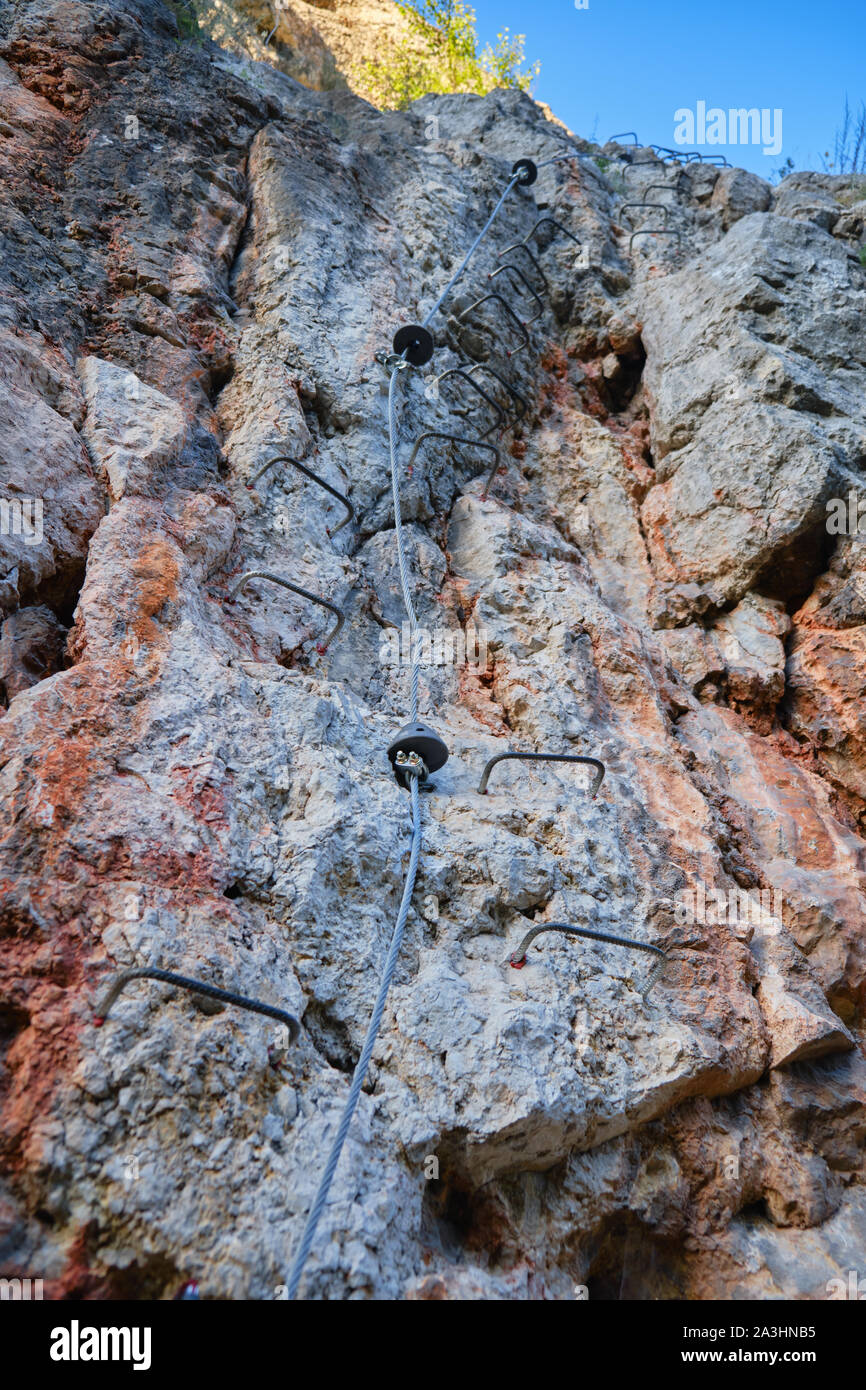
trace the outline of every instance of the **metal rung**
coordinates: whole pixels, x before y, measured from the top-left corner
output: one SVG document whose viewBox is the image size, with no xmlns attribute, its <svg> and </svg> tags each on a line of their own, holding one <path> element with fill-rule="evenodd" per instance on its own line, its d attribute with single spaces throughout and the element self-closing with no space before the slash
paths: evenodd
<svg viewBox="0 0 866 1390">
<path fill-rule="evenodd" d="M 612 143 L 620 139 L 624 136 L 631 136 L 634 145 L 639 147 L 639 141 L 637 136 L 634 132 L 628 131 L 630 132 L 622 132 L 610 137 L 605 143 Z"/>
<path fill-rule="evenodd" d="M 492 443 L 488 443 L 481 439 L 467 439 L 462 436 L 445 434 L 442 430 L 425 430 L 423 434 L 418 435 L 406 467 L 408 471 L 416 460 L 419 448 L 429 439 L 449 439 L 450 443 L 458 443 L 469 449 L 487 449 L 493 456 L 493 472 L 499 467 L 499 449 Z"/>
<path fill-rule="evenodd" d="M 478 371 L 485 371 L 498 382 L 503 389 L 516 403 L 520 410 L 515 410 L 515 420 L 520 420 L 528 413 L 529 407 L 524 396 L 498 373 L 485 363 L 476 363 L 469 370 L 470 375 Z"/>
<path fill-rule="evenodd" d="M 677 176 L 677 182 L 672 184 L 666 183 L 655 183 L 648 185 L 644 192 L 647 194 L 655 190 L 672 193 L 676 196 L 679 192 L 679 181 L 682 176 L 682 171 L 678 171 Z"/>
<path fill-rule="evenodd" d="M 458 377 L 466 381 L 469 385 L 496 413 L 497 419 L 478 437 L 483 439 L 494 430 L 505 425 L 505 413 L 496 401 L 491 398 L 478 383 L 473 380 L 470 373 L 461 368 L 451 368 L 442 373 L 435 380 L 438 385 L 450 377 Z M 451 413 L 466 419 L 473 413 L 468 409 L 452 409 Z"/>
<path fill-rule="evenodd" d="M 478 788 L 480 794 L 486 794 L 488 781 L 492 770 L 499 762 L 510 759 L 532 761 L 563 761 L 590 765 L 596 768 L 596 776 L 591 791 L 591 798 L 595 798 L 605 775 L 605 766 L 601 761 L 595 758 L 581 755 L 511 751 L 491 757 L 485 765 Z"/>
<path fill-rule="evenodd" d="M 227 599 L 232 602 L 248 581 L 255 578 L 264 579 L 275 583 L 300 596 L 336 614 L 337 621 L 323 643 L 317 643 L 316 649 L 320 654 L 324 654 L 331 642 L 338 634 L 344 624 L 344 614 L 338 606 L 329 600 L 270 572 L 254 571 L 244 573 L 230 591 Z"/>
<path fill-rule="evenodd" d="M 531 230 L 524 239 L 524 244 L 528 243 L 542 225 L 549 224 L 554 226 L 565 235 L 575 242 L 578 246 L 582 246 L 580 240 L 557 220 L 549 216 L 543 216 L 536 222 Z"/>
<path fill-rule="evenodd" d="M 690 163 L 702 160 L 702 155 L 697 151 L 691 151 L 673 150 L 666 147 L 656 146 L 652 146 L 652 148 L 658 152 L 661 159 L 664 154 L 669 157 L 662 161 L 667 164 L 672 160 L 678 163 Z"/>
<path fill-rule="evenodd" d="M 683 244 L 683 236 L 669 227 L 639 227 L 637 232 L 633 232 L 628 240 L 628 250 L 630 250 L 634 242 L 635 236 L 675 236 L 682 246 Z"/>
<path fill-rule="evenodd" d="M 635 170 L 645 167 L 656 169 L 661 161 L 657 159 L 652 160 L 634 161 L 623 167 L 623 178 Z"/>
<path fill-rule="evenodd" d="M 655 202 L 643 201 L 636 201 L 624 204 L 620 209 L 620 213 L 623 214 L 630 208 L 652 208 L 661 212 L 665 215 L 666 222 L 671 210 L 666 206 Z"/>
<path fill-rule="evenodd" d="M 326 531 L 329 536 L 335 535 L 349 522 L 353 521 L 355 516 L 354 508 L 349 498 L 323 479 L 305 464 L 290 456 L 279 455 L 272 458 L 261 467 L 247 484 L 248 489 L 254 487 L 257 481 L 277 462 L 284 462 L 289 463 L 331 495 L 346 509 L 347 515 L 332 531 L 326 527 Z"/>
<path fill-rule="evenodd" d="M 661 228 L 645 228 L 639 229 L 631 234 L 629 241 L 629 251 L 631 251 L 634 239 L 639 236 L 646 235 L 659 235 L 674 236 L 681 244 L 682 240 L 681 233 L 675 229 Z"/>
<path fill-rule="evenodd" d="M 214 986 L 197 980 L 154 967 L 136 967 L 123 972 L 116 976 L 97 1008 L 94 1024 L 100 1027 L 105 1021 L 114 1002 L 128 983 L 138 979 L 151 979 L 169 984 L 240 1008 L 276 1019 L 287 1025 L 291 1042 L 296 1041 L 300 1031 L 300 1024 L 294 1016 L 279 1008 Z"/>
<path fill-rule="evenodd" d="M 524 242 L 517 242 L 509 246 L 499 253 L 498 259 L 502 259 L 506 255 L 516 251 L 522 252 L 530 261 L 538 274 L 543 284 L 545 291 L 550 292 L 550 288 L 549 283 L 539 262 Z"/>
<path fill-rule="evenodd" d="M 501 304 L 509 318 L 513 321 L 524 340 L 516 349 L 505 349 L 506 356 L 511 357 L 530 346 L 530 340 L 525 323 L 519 318 L 504 296 L 494 291 L 481 297 L 459 314 L 458 318 L 461 322 L 465 320 L 466 316 L 488 301 L 493 300 Z"/>
<path fill-rule="evenodd" d="M 579 927 L 560 922 L 546 922 L 536 926 L 526 933 L 516 951 L 512 952 L 508 959 L 512 967 L 519 969 L 525 964 L 528 947 L 537 936 L 550 931 L 560 931 L 570 935 L 578 936 L 655 955 L 658 959 L 640 993 L 645 999 L 663 972 L 669 959 L 661 948 L 632 939 Z"/>
<path fill-rule="evenodd" d="M 506 263 L 488 275 L 488 280 L 495 280 L 500 274 L 508 273 L 517 278 L 535 300 L 538 305 L 538 311 L 533 318 L 525 321 L 528 327 L 544 314 L 544 305 L 539 296 L 519 269 L 510 263 Z"/>
</svg>

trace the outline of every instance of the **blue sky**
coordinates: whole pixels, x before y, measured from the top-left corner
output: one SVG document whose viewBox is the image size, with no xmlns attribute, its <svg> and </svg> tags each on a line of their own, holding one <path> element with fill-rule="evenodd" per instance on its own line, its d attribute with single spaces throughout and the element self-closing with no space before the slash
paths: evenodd
<svg viewBox="0 0 866 1390">
<path fill-rule="evenodd" d="M 688 146 L 725 154 L 730 161 L 768 177 L 790 156 L 798 168 L 821 168 L 820 156 L 832 147 L 846 92 L 853 108 L 866 98 L 866 0 L 718 0 L 707 5 L 681 0 L 590 0 L 587 9 L 578 9 L 572 0 L 474 0 L 481 43 L 493 41 L 499 28 L 526 35 L 526 56 L 541 59 L 541 74 L 533 89 L 575 133 L 602 141 L 615 132 L 631 129 L 644 141 L 674 146 L 675 110 L 696 109 L 698 102 L 727 111 L 733 108 L 782 109 L 780 155 L 764 155 L 763 144 L 708 144 Z"/>
</svg>

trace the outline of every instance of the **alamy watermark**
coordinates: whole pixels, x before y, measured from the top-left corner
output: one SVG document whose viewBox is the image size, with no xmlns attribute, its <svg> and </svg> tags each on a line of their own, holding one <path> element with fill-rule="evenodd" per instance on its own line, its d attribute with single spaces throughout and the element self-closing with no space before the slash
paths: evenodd
<svg viewBox="0 0 866 1390">
<path fill-rule="evenodd" d="M 0 1278 L 0 1301 L 43 1301 L 43 1279 Z"/>
<path fill-rule="evenodd" d="M 486 670 L 488 657 L 487 636 L 485 629 L 468 623 L 463 629 L 440 626 L 430 629 L 418 626 L 415 631 L 415 650 L 419 664 L 423 667 L 440 667 L 470 663 Z M 401 628 L 391 627 L 383 630 L 379 650 L 379 664 L 388 667 L 413 665 L 413 645 L 409 622 L 404 622 Z"/>
<path fill-rule="evenodd" d="M 846 498 L 833 497 L 827 500 L 826 505 L 827 514 L 826 523 L 826 531 L 832 535 L 866 535 L 866 497 L 860 497 L 852 488 Z"/>
<path fill-rule="evenodd" d="M 40 544 L 43 537 L 43 499 L 24 497 L 10 499 L 0 498 L 0 535 L 12 536 L 21 535 L 26 545 Z"/>
<path fill-rule="evenodd" d="M 866 1278 L 859 1277 L 859 1271 L 851 1269 L 847 1271 L 847 1281 L 841 1277 L 830 1279 L 825 1286 L 829 1298 L 838 1301 L 866 1301 Z"/>
<path fill-rule="evenodd" d="M 83 1326 L 74 1318 L 69 1327 L 59 1326 L 52 1329 L 49 1354 L 52 1361 L 118 1361 L 131 1362 L 134 1371 L 147 1370 L 151 1365 L 152 1328 L 148 1327 L 101 1327 Z"/>
<path fill-rule="evenodd" d="M 781 108 L 739 108 L 726 110 L 715 107 L 707 109 L 706 101 L 698 101 L 695 109 L 681 108 L 674 113 L 674 140 L 677 145 L 727 145 L 746 144 L 761 145 L 764 155 L 778 155 L 782 148 L 782 128 L 783 112 Z"/>
<path fill-rule="evenodd" d="M 743 889 L 716 889 L 699 882 L 695 889 L 684 890 L 674 899 L 667 899 L 673 904 L 675 918 L 678 924 L 727 925 L 751 925 L 762 935 L 776 935 L 782 930 L 782 894 L 777 890 L 760 890 L 754 893 Z"/>
</svg>

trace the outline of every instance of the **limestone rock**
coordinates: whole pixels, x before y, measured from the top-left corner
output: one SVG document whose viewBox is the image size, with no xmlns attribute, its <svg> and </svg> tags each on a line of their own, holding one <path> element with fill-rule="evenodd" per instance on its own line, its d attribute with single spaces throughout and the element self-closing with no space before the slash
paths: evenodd
<svg viewBox="0 0 866 1390">
<path fill-rule="evenodd" d="M 426 636 L 418 709 L 451 749 L 424 798 L 421 868 L 378 1044 L 304 1279 L 307 1297 L 427 1301 L 604 1298 L 822 1298 L 862 1250 L 866 980 L 861 550 L 827 531 L 827 500 L 859 487 L 866 440 L 862 338 L 866 275 L 839 229 L 848 196 L 835 182 L 788 182 L 771 203 L 748 175 L 647 161 L 628 193 L 661 178 L 681 242 L 630 238 L 622 147 L 610 147 L 605 170 L 575 135 L 580 155 L 512 194 L 467 276 L 434 316 L 435 362 L 397 382 L 395 413 L 407 580 Z M 390 471 L 387 354 L 396 328 L 431 311 L 522 155 L 552 158 L 572 136 L 520 91 L 424 98 L 404 112 L 380 112 L 338 82 L 349 7 L 304 6 L 318 40 L 284 24 L 275 53 L 295 45 L 318 91 L 235 48 L 184 42 L 162 3 L 14 3 L 2 8 L 1 440 L 6 499 L 43 498 L 43 532 L 3 534 L 0 745 L 0 1000 L 5 1066 L 0 1112 L 2 1274 L 44 1278 L 47 1298 L 164 1298 L 190 1278 L 212 1299 L 280 1298 L 361 1047 L 400 902 L 410 840 L 407 802 L 385 754 L 410 705 Z M 286 1007 L 303 1025 L 289 1049 L 266 1019 L 138 979 L 97 1029 L 93 1014 L 116 970 L 148 962 Z M 549 291 L 522 353 L 493 301 L 471 311 L 505 247 L 529 237 Z M 538 936 L 521 971 L 507 959 L 531 925 L 563 922 L 661 947 L 666 969 L 646 998 L 646 953 L 554 932 Z M 479 794 L 486 759 L 516 749 L 602 758 L 607 775 L 592 801 L 586 765 L 503 761 Z M 751 920 L 748 895 L 778 903 L 776 936 Z M 322 651 L 325 615 L 316 598 L 338 605 L 344 626 Z M 250 3 L 243 14 L 262 47 L 268 7 Z"/>
<path fill-rule="evenodd" d="M 721 170 L 714 184 L 710 205 L 719 210 L 723 227 L 726 231 L 738 220 L 749 213 L 766 211 L 770 207 L 772 199 L 772 188 L 766 181 L 747 171 L 734 168 Z"/>
<path fill-rule="evenodd" d="M 777 598 L 805 597 L 822 566 L 827 498 L 844 490 L 866 441 L 858 324 L 866 306 L 866 275 L 849 263 L 844 247 L 813 226 L 757 212 L 739 220 L 727 235 L 687 269 L 643 290 L 647 353 L 646 386 L 651 398 L 652 438 L 658 481 L 641 507 L 651 559 L 660 577 L 671 583 L 712 583 L 732 602 L 755 586 Z M 839 356 L 839 367 L 829 373 L 821 364 L 823 350 Z M 794 299 L 785 291 L 795 277 L 801 289 Z"/>
<path fill-rule="evenodd" d="M 775 1067 L 849 1048 L 855 1045 L 849 1032 L 829 1007 L 817 980 L 787 934 L 780 930 L 774 934 L 757 934 L 751 945 L 761 964 L 761 981 L 757 993 L 771 1041 L 770 1065 Z"/>
<path fill-rule="evenodd" d="M 0 684 L 7 703 L 21 691 L 37 683 L 56 671 L 61 667 L 66 637 L 66 632 L 51 609 L 42 604 L 22 609 L 7 618 L 0 629 Z"/>
<path fill-rule="evenodd" d="M 847 182 L 843 177 L 805 171 L 788 175 L 779 185 L 774 196 L 774 210 L 777 215 L 810 221 L 828 232 L 832 232 L 840 214 L 840 207 L 834 194 L 839 187 Z"/>
<path fill-rule="evenodd" d="M 193 486 L 206 475 L 207 464 L 202 460 L 198 465 L 201 479 L 197 478 L 197 464 L 190 444 L 184 411 L 175 401 L 142 382 L 134 373 L 94 357 L 87 357 L 81 363 L 80 372 L 88 412 L 82 430 L 92 460 L 100 472 L 114 501 L 128 494 L 159 495 L 165 491 L 167 476 Z M 213 472 L 215 448 L 211 437 L 200 430 L 201 438 Z"/>
</svg>

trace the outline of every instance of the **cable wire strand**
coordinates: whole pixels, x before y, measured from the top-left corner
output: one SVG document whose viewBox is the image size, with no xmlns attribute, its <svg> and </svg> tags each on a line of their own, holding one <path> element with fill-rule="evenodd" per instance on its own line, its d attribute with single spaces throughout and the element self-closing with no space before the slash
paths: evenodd
<svg viewBox="0 0 866 1390">
<path fill-rule="evenodd" d="M 412 839 L 410 856 L 401 903 L 362 1050 L 355 1068 L 344 1109 L 298 1249 L 289 1279 L 287 1292 L 290 1300 L 295 1298 L 356 1108 L 380 1027 L 401 945 L 415 884 L 421 847 L 421 824 L 419 779 L 424 767 L 407 762 L 402 771 L 409 780 L 412 821 Z M 410 627 L 412 644 L 411 721 L 416 721 L 418 716 L 419 654 L 416 641 L 417 623 L 409 585 L 403 539 L 400 488 L 397 467 L 398 433 L 396 415 L 396 384 L 403 368 L 396 366 L 391 371 L 388 396 L 389 449 L 396 536 L 403 598 Z"/>
<path fill-rule="evenodd" d="M 400 908 L 382 975 L 376 1000 L 361 1053 L 354 1071 L 346 1103 L 298 1249 L 289 1279 L 287 1292 L 290 1300 L 295 1298 L 340 1157 L 356 1108 L 378 1034 L 399 953 L 415 883 L 421 846 L 421 819 L 417 769 L 409 767 L 406 771 L 411 780 L 410 785 L 412 816 L 412 841 L 410 859 Z"/>
<path fill-rule="evenodd" d="M 458 269 L 448 282 L 432 307 L 422 321 L 422 326 L 426 327 L 437 312 L 448 294 L 461 277 L 476 250 L 487 233 L 512 189 L 520 180 L 520 174 L 513 174 L 484 226 L 470 247 L 463 261 Z"/>
<path fill-rule="evenodd" d="M 418 692 L 420 669 L 417 622 L 408 580 L 402 525 L 400 488 L 397 466 L 398 436 L 396 416 L 396 383 L 399 373 L 395 368 L 391 374 L 388 396 L 388 414 L 390 466 L 395 523 L 395 530 L 403 600 L 410 626 L 411 678 L 410 721 L 415 722 L 418 717 Z"/>
<path fill-rule="evenodd" d="M 546 167 L 562 162 L 578 159 L 581 157 L 580 152 L 572 150 L 566 153 L 548 158 L 538 163 L 537 168 L 540 170 Z"/>
</svg>

